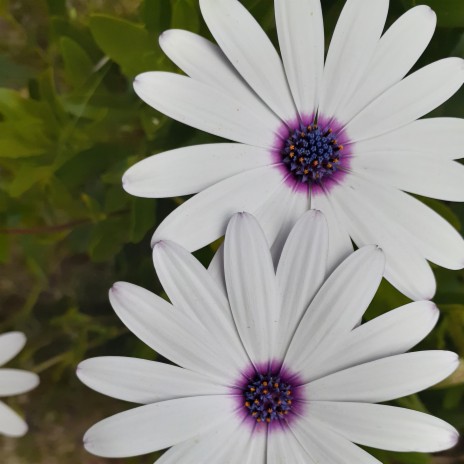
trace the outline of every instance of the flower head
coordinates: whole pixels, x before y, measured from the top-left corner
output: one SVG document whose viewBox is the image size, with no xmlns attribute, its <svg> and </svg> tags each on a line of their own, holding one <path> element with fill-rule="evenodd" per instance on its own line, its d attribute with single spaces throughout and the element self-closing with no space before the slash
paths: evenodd
<svg viewBox="0 0 464 464">
<path fill-rule="evenodd" d="M 441 420 L 425 414 L 396 407 L 376 404 L 414 393 L 437 383 L 454 371 L 458 363 L 456 354 L 443 351 L 407 352 L 428 334 L 438 319 L 438 309 L 429 301 L 411 303 L 364 324 L 358 325 L 381 280 L 384 267 L 384 253 L 376 246 L 367 246 L 350 255 L 330 276 L 326 277 L 328 239 L 327 224 L 321 212 L 310 211 L 299 220 L 291 232 L 275 271 L 266 237 L 255 218 L 246 213 L 233 215 L 225 236 L 223 273 L 214 277 L 186 250 L 173 242 L 161 241 L 154 248 L 154 260 L 158 276 L 172 303 L 134 285 L 117 282 L 110 291 L 110 301 L 121 320 L 145 343 L 180 367 L 146 360 L 111 357 L 95 358 L 80 363 L 78 377 L 91 388 L 111 396 L 144 405 L 104 420 L 90 428 L 84 439 L 87 450 L 95 454 L 110 457 L 125 457 L 143 454 L 171 447 L 158 463 L 227 462 L 275 462 L 374 463 L 379 462 L 353 443 L 397 451 L 435 451 L 452 447 L 457 441 L 457 430 Z"/>
<path fill-rule="evenodd" d="M 331 270 L 353 251 L 352 239 L 358 247 L 379 243 L 387 258 L 385 277 L 412 300 L 431 299 L 437 285 L 427 260 L 450 269 L 464 268 L 464 240 L 452 226 L 427 206 L 406 192 L 451 201 L 463 201 L 464 167 L 453 160 L 463 155 L 464 120 L 449 118 L 419 119 L 451 97 L 464 83 L 464 60 L 450 57 L 427 66 L 405 77 L 425 50 L 435 30 L 436 16 L 428 6 L 418 6 L 405 13 L 383 34 L 389 0 L 347 0 L 335 30 L 328 53 L 324 59 L 324 31 L 320 0 L 275 0 L 276 23 L 282 59 L 256 21 L 237 0 L 200 0 L 202 14 L 219 47 L 191 32 L 170 29 L 159 37 L 162 49 L 188 76 L 150 71 L 135 78 L 134 89 L 145 102 L 178 121 L 238 143 L 222 143 L 182 148 L 150 157 L 128 170 L 122 181 L 127 192 L 144 197 L 167 197 L 199 193 L 172 212 L 156 231 L 152 241 L 173 240 L 193 252 L 223 235 L 232 213 L 247 210 L 259 219 L 278 256 L 287 232 L 306 209 L 322 210 L 328 219 L 330 236 L 329 265 Z"/>
<path fill-rule="evenodd" d="M 16 369 L 10 369 L 1 367 L 0 370 L 0 397 L 22 394 L 34 389 L 39 383 L 39 379 L 36 374 Z M 19 437 L 24 435 L 28 429 L 27 425 L 21 417 L 4 403 L 0 401 L 0 434 L 13 437 Z M 26 341 L 24 334 L 17 332 L 11 332 L 0 335 L 0 366 L 4 365 L 17 355 L 22 349 Z"/>
</svg>

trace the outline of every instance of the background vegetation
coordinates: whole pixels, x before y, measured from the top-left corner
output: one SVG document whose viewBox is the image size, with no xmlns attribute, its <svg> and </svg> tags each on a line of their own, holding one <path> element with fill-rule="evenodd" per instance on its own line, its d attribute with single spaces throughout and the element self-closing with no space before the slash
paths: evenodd
<svg viewBox="0 0 464 464">
<path fill-rule="evenodd" d="M 87 357 L 109 354 L 152 358 L 156 356 L 124 328 L 112 311 L 107 300 L 107 290 L 116 280 L 126 280 L 162 292 L 152 268 L 149 239 L 152 230 L 181 199 L 156 201 L 132 198 L 121 189 L 121 174 L 131 165 L 147 155 L 213 138 L 172 121 L 140 102 L 130 86 L 134 75 L 147 70 L 175 70 L 157 45 L 157 37 L 165 28 L 183 28 L 209 35 L 201 18 L 196 0 L 0 0 L 0 331 L 23 330 L 30 342 L 15 364 L 41 374 L 42 384 L 34 393 L 8 402 L 26 412 L 31 432 L 21 440 L 0 439 L 0 462 L 11 464 L 101 463 L 122 461 L 93 458 L 82 449 L 81 436 L 95 421 L 132 406 L 107 398 L 80 385 L 74 374 L 77 363 Z M 443 312 L 439 326 L 423 347 L 452 349 L 464 355 L 464 273 L 435 269 L 439 283 L 436 301 Z M 464 56 L 464 2 L 460 0 L 426 0 L 439 13 L 439 28 L 420 65 L 451 55 Z M 464 431 L 464 369 L 442 386 L 396 402 L 438 415 Z M 405 455 L 376 453 L 384 463 L 447 464 L 464 462 L 462 445 L 444 456 Z M 370 318 L 407 301 L 385 283 L 368 312 Z M 272 0 L 243 0 L 247 5 L 275 40 Z M 426 201 L 459 228 L 464 218 L 464 206 Z M 328 38 L 344 0 L 323 0 Z M 464 91 L 435 113 L 464 117 Z M 391 0 L 390 22 L 416 3 L 412 0 Z M 136 464 L 153 463 L 155 455 L 124 461 Z M 198 255 L 207 262 L 213 249 L 204 249 Z"/>
</svg>

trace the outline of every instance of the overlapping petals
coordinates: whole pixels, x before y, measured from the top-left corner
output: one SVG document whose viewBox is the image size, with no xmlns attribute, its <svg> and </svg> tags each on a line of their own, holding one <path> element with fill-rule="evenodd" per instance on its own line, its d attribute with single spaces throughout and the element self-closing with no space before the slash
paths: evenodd
<svg viewBox="0 0 464 464">
<path fill-rule="evenodd" d="M 218 280 L 184 249 L 173 242 L 159 242 L 154 248 L 155 268 L 172 304 L 139 287 L 123 283 L 116 284 L 110 293 L 111 303 L 123 322 L 142 340 L 179 367 L 146 360 L 112 357 L 90 359 L 80 364 L 77 375 L 88 386 L 107 395 L 144 405 L 104 420 L 91 428 L 84 438 L 86 448 L 94 454 L 110 457 L 129 457 L 172 447 L 158 462 L 165 464 L 199 462 L 260 462 L 271 464 L 282 462 L 328 462 L 339 464 L 347 462 L 379 463 L 354 443 L 388 450 L 430 452 L 453 447 L 457 440 L 457 432 L 452 426 L 429 415 L 377 403 L 394 400 L 432 386 L 447 377 L 457 368 L 459 358 L 453 353 L 442 351 L 407 352 L 431 332 L 438 319 L 438 309 L 429 300 L 411 303 L 363 324 L 359 322 L 371 301 L 381 280 L 385 265 L 385 255 L 377 246 L 362 247 L 341 263 L 330 275 L 327 271 L 328 241 L 328 223 L 320 211 L 309 211 L 300 218 L 290 233 L 275 270 L 269 243 L 257 220 L 248 213 L 235 214 L 228 225 L 224 246 L 214 266 L 225 268 Z M 291 420 L 281 422 L 267 433 L 255 432 L 245 416 L 241 399 L 244 376 L 249 369 L 259 369 L 266 365 L 283 365 L 282 369 L 294 373 L 300 392 L 296 401 L 301 403 Z"/>
<path fill-rule="evenodd" d="M 39 384 L 39 379 L 37 375 L 33 373 L 17 369 L 12 369 L 0 367 L 0 397 L 4 397 L 26 393 L 35 388 Z M 14 411 L 3 402 L 0 401 L 0 434 L 13 437 L 19 437 L 24 435 L 28 429 L 26 422 Z M 27 339 L 22 332 L 10 332 L 0 335 L 0 366 L 2 366 L 14 358 L 23 348 Z"/>
<path fill-rule="evenodd" d="M 149 158 L 130 169 L 124 177 L 124 187 L 131 194 L 147 197 L 165 197 L 198 193 L 168 216 L 155 233 L 153 241 L 174 240 L 192 252 L 225 234 L 226 224 L 234 212 L 247 211 L 258 217 L 271 244 L 274 261 L 280 256 L 286 236 L 304 210 L 312 208 L 323 210 L 329 225 L 329 269 L 333 269 L 353 250 L 351 240 L 358 245 L 379 244 L 385 251 L 387 259 L 386 279 L 413 300 L 431 299 L 436 291 L 435 280 L 427 260 L 452 269 L 464 268 L 464 241 L 457 233 L 450 242 L 434 234 L 426 237 L 424 223 L 438 223 L 425 208 L 415 208 L 421 229 L 418 246 L 404 222 L 399 228 L 391 206 L 375 199 L 368 181 L 349 196 L 352 176 L 347 175 L 328 188 L 296 189 L 290 173 L 279 158 L 279 148 L 287 128 L 316 114 L 327 122 L 335 122 L 345 131 L 350 161 L 343 169 L 396 192 L 403 191 L 450 201 L 463 201 L 464 169 L 453 160 L 463 157 L 463 120 L 443 118 L 418 120 L 450 98 L 464 83 L 464 61 L 458 58 L 447 58 L 428 65 L 407 76 L 429 43 L 436 27 L 436 14 L 427 6 L 416 6 L 403 15 L 384 32 L 389 2 L 385 0 L 347 0 L 324 60 L 324 30 L 320 0 L 274 1 L 281 57 L 259 25 L 238 0 L 201 0 L 200 5 L 203 16 L 218 45 L 187 31 L 173 30 L 165 32 L 160 39 L 162 49 L 189 77 L 155 71 L 138 76 L 133 87 L 144 101 L 169 116 L 199 129 L 242 144 L 217 144 L 179 149 Z M 410 214 L 400 205 L 394 204 L 400 213 Z M 452 228 L 442 223 L 440 229 Z"/>
</svg>

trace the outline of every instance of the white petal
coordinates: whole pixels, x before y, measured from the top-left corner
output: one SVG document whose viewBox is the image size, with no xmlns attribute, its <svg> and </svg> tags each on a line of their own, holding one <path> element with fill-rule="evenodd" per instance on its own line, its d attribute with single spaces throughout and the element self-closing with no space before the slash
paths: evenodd
<svg viewBox="0 0 464 464">
<path fill-rule="evenodd" d="M 264 149 L 242 144 L 211 144 L 180 148 L 149 157 L 132 166 L 123 176 L 123 187 L 129 193 L 140 197 L 161 198 L 188 195 L 201 191 L 227 178 L 255 168 L 271 165 L 274 161 L 269 151 Z"/>
<path fill-rule="evenodd" d="M 388 214 L 385 210 L 385 203 L 379 203 L 373 200 L 369 190 L 358 186 L 353 180 L 354 176 L 350 176 L 345 188 L 332 192 L 352 238 L 358 246 L 375 243 L 381 246 L 386 256 L 385 278 L 400 291 L 413 300 L 426 300 L 432 298 L 436 290 L 436 282 L 432 271 L 424 256 L 417 248 L 416 242 L 411 240 L 408 234 L 396 221 L 398 213 Z"/>
<path fill-rule="evenodd" d="M 202 82 L 227 94 L 259 114 L 266 114 L 266 119 L 272 127 L 277 126 L 281 123 L 278 117 L 273 113 L 247 84 L 228 60 L 219 47 L 203 37 L 188 31 L 180 30 L 170 30 L 160 34 L 160 46 L 170 59 L 189 76 L 198 81 Z"/>
<path fill-rule="evenodd" d="M 200 6 L 205 22 L 221 48 L 230 61 L 246 81 L 276 114 L 285 120 L 295 120 L 296 112 L 280 57 L 267 36 L 260 26 L 245 8 L 236 0 L 200 0 Z"/>
<path fill-rule="evenodd" d="M 317 195 L 313 195 L 311 199 L 311 208 L 319 210 L 324 214 L 328 224 L 329 238 L 329 242 L 327 272 L 330 273 L 345 259 L 353 252 L 353 245 L 349 234 L 345 225 L 339 216 L 341 216 L 332 205 L 330 199 L 330 195 L 321 194 Z"/>
<path fill-rule="evenodd" d="M 221 346 L 212 339 L 204 327 L 156 295 L 140 287 L 122 282 L 114 284 L 109 294 L 111 304 L 118 316 L 129 329 L 142 341 L 167 358 L 183 367 L 193 370 L 221 382 L 234 377 L 234 372 L 231 368 L 228 347 Z"/>
<path fill-rule="evenodd" d="M 318 359 L 318 353 L 326 353 L 334 348 L 337 344 L 339 339 L 350 332 L 357 324 L 373 298 L 381 281 L 385 263 L 385 259 L 381 250 L 374 246 L 369 246 L 361 249 L 354 253 L 341 264 L 326 281 L 314 298 L 299 325 L 290 345 L 286 358 L 286 363 L 302 375 L 305 380 L 312 377 L 312 359 Z"/>
<path fill-rule="evenodd" d="M 458 441 L 459 433 L 447 423 L 430 415 L 415 411 L 396 407 L 375 404 L 324 402 L 313 402 L 309 404 L 308 414 L 324 423 L 334 431 L 349 440 L 364 446 L 380 449 L 402 452 L 422 452 L 426 453 L 441 451 L 453 447 Z"/>
<path fill-rule="evenodd" d="M 308 454 L 290 430 L 283 428 L 283 430 L 274 430 L 268 435 L 267 456 L 266 464 L 317 464 Z"/>
<path fill-rule="evenodd" d="M 324 27 L 320 0 L 295 0 L 291 2 L 287 0 L 275 0 L 275 15 L 280 47 L 288 80 L 297 108 L 302 116 L 309 116 L 316 112 L 322 81 L 324 62 Z"/>
<path fill-rule="evenodd" d="M 20 332 L 11 332 L 0 335 L 0 366 L 5 364 L 15 357 L 22 349 L 26 342 L 26 338 L 24 334 Z"/>
<path fill-rule="evenodd" d="M 348 0 L 345 4 L 333 35 L 327 56 L 324 72 L 324 82 L 319 111 L 326 118 L 330 118 L 339 112 L 356 89 L 365 73 L 376 48 L 384 27 L 388 11 L 389 0 Z"/>
<path fill-rule="evenodd" d="M 153 249 L 153 258 L 158 277 L 162 285 L 174 307 L 196 320 L 210 335 L 217 343 L 228 347 L 229 357 L 239 371 L 249 361 L 237 332 L 228 302 L 226 297 L 200 262 L 184 249 L 173 242 L 158 242 Z"/>
<path fill-rule="evenodd" d="M 338 371 L 360 364 L 409 351 L 430 333 L 438 320 L 439 312 L 434 303 L 427 301 L 423 301 L 409 304 L 388 312 L 381 316 L 359 326 L 339 341 L 336 348 L 327 355 L 323 354 L 312 362 L 313 379 L 319 378 Z"/>
<path fill-rule="evenodd" d="M 388 152 L 389 155 L 397 151 L 407 151 L 428 156 L 436 160 L 449 159 L 458 159 L 464 157 L 464 119 L 452 118 L 429 118 L 415 121 L 405 126 L 380 136 L 357 142 L 354 150 L 356 155 L 373 153 L 378 152 Z"/>
<path fill-rule="evenodd" d="M 278 264 L 276 275 L 282 298 L 282 311 L 280 316 L 279 333 L 279 353 L 284 354 L 303 315 L 325 279 L 328 248 L 328 228 L 327 223 L 322 213 L 315 210 L 310 210 L 296 224 L 289 235 Z"/>
<path fill-rule="evenodd" d="M 289 233 L 296 222 L 310 207 L 310 200 L 309 195 L 305 192 L 299 192 L 288 186 L 286 183 L 282 183 L 278 189 L 254 212 L 254 215 L 263 229 L 267 239 L 271 246 L 271 253 L 273 257 L 274 263 L 277 263 Z"/>
<path fill-rule="evenodd" d="M 189 370 L 166 364 L 147 360 L 123 357 L 100 357 L 86 360 L 80 363 L 77 369 L 77 375 L 81 382 L 94 390 L 111 397 L 140 404 L 146 404 L 190 396 L 199 396 L 221 394 L 227 394 L 227 388 L 212 383 L 210 379 Z"/>
<path fill-rule="evenodd" d="M 338 372 L 314 381 L 306 385 L 306 396 L 312 401 L 343 401 L 366 402 L 383 402 L 406 396 L 424 390 L 446 378 L 458 368 L 459 358 L 455 353 L 444 351 L 420 351 L 392 356 L 360 365 Z"/>
<path fill-rule="evenodd" d="M 350 176 L 347 180 L 349 186 L 346 190 L 351 190 L 357 198 L 356 202 L 363 211 L 364 201 L 359 197 L 368 198 L 371 204 L 381 206 L 380 212 L 384 217 L 381 222 L 388 221 L 388 224 L 381 226 L 390 229 L 394 227 L 406 231 L 402 240 L 417 248 L 422 255 L 429 260 L 441 266 L 452 269 L 462 269 L 464 265 L 464 241 L 461 236 L 447 221 L 426 205 L 409 195 L 394 188 L 369 181 L 357 176 Z M 366 220 L 374 224 L 375 216 L 370 216 L 366 210 Z"/>
<path fill-rule="evenodd" d="M 252 170 L 227 179 L 201 192 L 178 207 L 159 225 L 152 239 L 152 244 L 162 240 L 170 240 L 176 242 L 191 252 L 211 243 L 223 235 L 230 217 L 236 212 L 241 211 L 255 212 L 280 185 L 283 181 L 282 174 L 275 167 L 266 167 Z"/>
<path fill-rule="evenodd" d="M 21 437 L 25 435 L 28 429 L 28 427 L 24 420 L 15 412 L 5 404 L 2 402 L 0 402 L 0 434 L 11 437 Z"/>
<path fill-rule="evenodd" d="M 387 184 L 402 190 L 416 194 L 448 201 L 464 201 L 464 166 L 457 162 L 450 160 L 436 161 L 438 160 L 420 153 L 402 152 L 377 152 L 355 157 L 351 165 L 352 170 L 368 176 L 378 183 Z"/>
<path fill-rule="evenodd" d="M 262 230 L 255 218 L 248 213 L 240 213 L 233 216 L 228 226 L 224 243 L 225 274 L 229 300 L 236 324 L 243 343 L 252 361 L 256 363 L 268 362 L 273 359 L 280 309 L 280 299 L 271 255 L 268 243 Z"/>
<path fill-rule="evenodd" d="M 464 60 L 457 58 L 447 58 L 431 64 L 410 75 L 384 93 L 361 112 L 347 125 L 348 136 L 352 141 L 356 141 L 383 134 L 405 125 L 423 116 L 439 106 L 457 92 L 464 82 Z"/>
<path fill-rule="evenodd" d="M 214 255 L 208 267 L 208 271 L 211 276 L 218 286 L 222 291 L 225 296 L 227 296 L 227 292 L 225 280 L 224 265 L 224 248 L 222 243 Z"/>
<path fill-rule="evenodd" d="M 223 396 L 198 396 L 155 403 L 120 413 L 104 420 L 91 427 L 84 436 L 84 445 L 87 451 L 93 454 L 104 457 L 128 457 L 142 455 L 163 449 L 189 439 L 198 434 L 209 430 L 232 418 L 230 399 Z"/>
<path fill-rule="evenodd" d="M 157 460 L 155 464 L 183 464 L 200 463 L 223 464 L 235 464 L 244 462 L 242 458 L 246 452 L 248 444 L 249 437 L 245 437 L 243 433 L 239 429 L 240 426 L 234 421 L 227 423 L 221 424 L 221 426 L 172 447 Z"/>
<path fill-rule="evenodd" d="M 376 98 L 402 79 L 411 69 L 425 50 L 431 39 L 435 30 L 437 20 L 436 15 L 430 7 L 421 5 L 409 10 L 392 25 L 379 41 L 366 75 L 346 106 L 337 116 L 344 121 L 348 121 Z"/>
<path fill-rule="evenodd" d="M 298 440 L 306 450 L 307 454 L 311 457 L 310 464 L 329 464 L 345 464 L 349 463 L 364 464 L 382 464 L 378 460 L 340 435 L 334 432 L 317 419 L 303 417 L 290 425 Z"/>
<path fill-rule="evenodd" d="M 39 377 L 34 373 L 16 369 L 0 369 L 0 397 L 21 394 L 25 393 L 35 388 L 39 383 Z"/>
<path fill-rule="evenodd" d="M 172 118 L 203 131 L 238 142 L 265 147 L 272 147 L 275 137 L 274 130 L 279 129 L 274 124 L 274 118 L 269 118 L 268 112 L 257 113 L 225 93 L 203 83 L 181 75 L 163 72 L 148 72 L 137 76 L 134 82 L 134 89 L 140 98 L 154 108 Z"/>
</svg>

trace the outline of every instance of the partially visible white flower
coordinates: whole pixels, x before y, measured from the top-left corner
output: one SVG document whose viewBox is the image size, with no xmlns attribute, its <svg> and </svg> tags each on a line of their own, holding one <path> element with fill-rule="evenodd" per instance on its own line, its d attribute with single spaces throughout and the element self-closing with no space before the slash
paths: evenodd
<svg viewBox="0 0 464 464">
<path fill-rule="evenodd" d="M 0 368 L 0 397 L 23 394 L 35 388 L 39 383 L 39 377 L 33 373 L 21 370 L 4 368 Z M 13 437 L 19 437 L 24 435 L 28 429 L 27 425 L 21 417 L 4 403 L 0 401 L 0 434 Z M 23 333 L 17 332 L 11 332 L 0 335 L 0 366 L 2 366 L 11 360 L 21 351 L 25 344 L 26 338 Z"/>
<path fill-rule="evenodd" d="M 371 464 L 380 462 L 353 443 L 388 450 L 430 452 L 451 448 L 456 442 L 459 434 L 452 426 L 430 415 L 397 407 L 375 404 L 412 394 L 441 381 L 456 369 L 459 361 L 454 353 L 443 351 L 407 352 L 429 333 L 438 320 L 438 310 L 432 302 L 424 301 L 409 304 L 359 326 L 360 319 L 375 294 L 384 270 L 384 254 L 375 246 L 365 247 L 352 254 L 326 279 L 328 240 L 327 224 L 321 213 L 312 210 L 302 217 L 291 232 L 275 272 L 267 240 L 255 218 L 245 213 L 233 216 L 226 233 L 224 251 L 224 289 L 191 254 L 173 242 L 158 242 L 154 249 L 154 260 L 158 276 L 170 299 L 170 303 L 142 288 L 126 283 L 116 283 L 110 291 L 110 300 L 116 313 L 130 330 L 156 351 L 181 367 L 147 360 L 119 357 L 100 357 L 81 362 L 77 376 L 88 386 L 106 395 L 144 405 L 108 418 L 93 426 L 84 437 L 85 448 L 91 453 L 107 457 L 126 457 L 144 454 L 171 447 L 157 464 L 213 463 Z"/>
<path fill-rule="evenodd" d="M 387 257 L 385 277 L 404 294 L 415 300 L 432 299 L 437 285 L 427 260 L 449 269 L 464 268 L 464 242 L 458 232 L 433 210 L 405 192 L 451 201 L 464 201 L 464 166 L 454 161 L 464 156 L 464 119 L 436 118 L 418 120 L 450 98 L 464 83 L 464 60 L 450 57 L 431 64 L 407 76 L 427 46 L 436 28 L 436 14 L 427 6 L 415 6 L 383 33 L 389 5 L 389 0 L 347 0 L 324 60 L 324 29 L 320 0 L 274 0 L 281 57 L 257 22 L 237 0 L 199 0 L 202 14 L 219 47 L 194 33 L 170 29 L 159 37 L 162 49 L 187 76 L 163 72 L 147 72 L 135 78 L 134 89 L 146 103 L 182 123 L 235 142 L 186 147 L 150 157 L 128 170 L 123 179 L 124 189 L 140 197 L 163 198 L 199 193 L 176 209 L 159 225 L 153 240 L 171 239 L 193 252 L 222 236 L 232 213 L 243 211 L 253 213 L 259 220 L 278 257 L 287 234 L 298 218 L 309 208 L 323 211 L 329 223 L 331 270 L 353 251 L 352 240 L 358 245 L 379 244 Z"/>
</svg>

